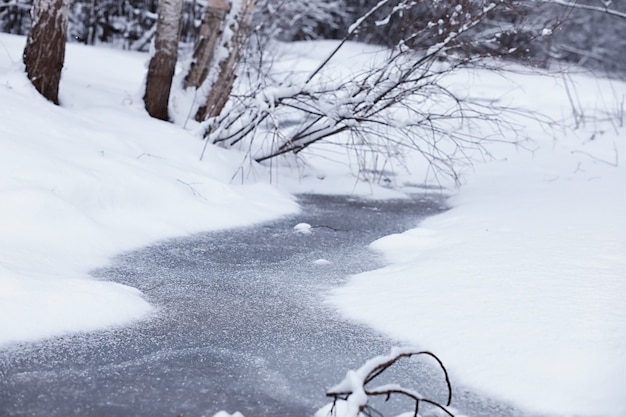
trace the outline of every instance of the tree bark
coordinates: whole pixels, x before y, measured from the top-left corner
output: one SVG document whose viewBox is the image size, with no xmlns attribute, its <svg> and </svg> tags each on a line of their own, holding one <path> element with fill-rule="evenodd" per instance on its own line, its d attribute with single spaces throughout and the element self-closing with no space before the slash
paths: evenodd
<svg viewBox="0 0 626 417">
<path fill-rule="evenodd" d="M 163 120 L 169 120 L 168 105 L 171 86 L 176 64 L 183 0 L 159 0 L 158 15 L 155 44 L 155 51 L 150 61 L 146 83 L 146 88 L 144 99 L 146 109 L 151 116 Z"/>
<path fill-rule="evenodd" d="M 225 0 L 209 0 L 205 10 L 202 22 L 199 31 L 199 35 L 194 47 L 194 51 L 193 60 L 188 73 L 185 79 L 184 88 L 192 87 L 197 89 L 206 80 L 209 70 L 214 58 L 215 52 L 222 34 L 227 15 L 230 9 L 229 3 Z"/>
<path fill-rule="evenodd" d="M 23 59 L 28 77 L 38 92 L 51 102 L 59 104 L 58 95 L 61 73 L 64 62 L 68 20 L 69 0 L 35 0 L 32 11 L 32 22 L 23 55 Z"/>
<path fill-rule="evenodd" d="M 224 28 L 220 36 L 220 45 L 217 47 L 223 47 L 226 52 L 225 57 L 220 57 L 219 61 L 212 64 L 216 66 L 216 74 L 214 80 L 209 80 L 212 84 L 204 105 L 200 107 L 196 113 L 195 118 L 198 121 L 203 121 L 209 118 L 218 116 L 222 111 L 228 100 L 236 78 L 236 67 L 239 61 L 242 49 L 246 43 L 249 33 L 250 20 L 257 0 L 238 0 L 230 11 L 232 18 L 232 25 L 228 28 Z M 227 30 L 232 31 L 226 37 L 224 33 Z M 209 65 L 207 72 L 212 68 Z"/>
</svg>

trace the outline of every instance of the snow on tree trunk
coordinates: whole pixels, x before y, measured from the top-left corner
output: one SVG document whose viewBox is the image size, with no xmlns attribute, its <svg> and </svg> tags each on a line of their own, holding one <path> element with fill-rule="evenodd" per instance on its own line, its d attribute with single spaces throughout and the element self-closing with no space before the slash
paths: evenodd
<svg viewBox="0 0 626 417">
<path fill-rule="evenodd" d="M 135 51 L 140 51 L 149 43 L 150 43 L 156 32 L 156 22 L 151 28 L 144 32 L 142 36 L 138 39 L 134 41 L 129 45 L 128 49 Z"/>
<path fill-rule="evenodd" d="M 47 99 L 56 104 L 60 103 L 58 97 L 59 83 L 64 62 L 66 37 L 68 21 L 69 0 L 36 0 L 32 10 L 32 22 L 23 56 L 23 59 L 28 77 L 36 89 Z"/>
<path fill-rule="evenodd" d="M 184 87 L 185 89 L 190 87 L 199 88 L 207 77 L 210 66 L 213 61 L 217 46 L 223 32 L 225 21 L 230 8 L 229 3 L 225 0 L 210 0 L 207 5 L 199 31 L 199 35 L 194 48 L 194 54 L 192 63 L 189 72 L 186 77 Z"/>
<path fill-rule="evenodd" d="M 194 62 L 186 81 L 186 87 L 193 87 L 198 89 L 201 97 L 205 98 L 195 115 L 196 120 L 202 121 L 219 115 L 227 102 L 233 87 L 236 76 L 236 67 L 240 57 L 242 49 L 248 38 L 250 22 L 255 5 L 255 0 L 231 0 L 230 8 L 224 11 L 224 2 L 220 0 L 210 0 L 209 5 L 213 10 L 206 12 L 211 14 L 210 18 L 215 19 L 222 16 L 221 24 L 206 25 L 195 51 Z M 210 19 L 205 17 L 205 23 Z"/>
<path fill-rule="evenodd" d="M 183 0 L 159 0 L 155 45 L 155 51 L 150 61 L 146 83 L 146 88 L 144 99 L 146 109 L 151 116 L 163 120 L 169 120 L 168 107 L 171 86 L 176 64 Z"/>
</svg>

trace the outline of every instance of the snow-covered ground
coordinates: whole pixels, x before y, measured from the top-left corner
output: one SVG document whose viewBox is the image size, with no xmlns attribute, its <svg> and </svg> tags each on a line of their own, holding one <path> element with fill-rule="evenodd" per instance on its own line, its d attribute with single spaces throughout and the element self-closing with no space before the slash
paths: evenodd
<svg viewBox="0 0 626 417">
<path fill-rule="evenodd" d="M 602 122 L 588 122 L 575 131 L 547 132 L 530 128 L 534 152 L 494 149 L 497 160 L 478 164 L 458 192 L 449 201 L 451 210 L 426 220 L 413 230 L 383 238 L 370 245 L 389 261 L 388 267 L 354 276 L 345 287 L 336 290 L 329 298 L 345 315 L 368 324 L 396 338 L 436 352 L 451 370 L 455 382 L 476 387 L 491 395 L 517 403 L 521 408 L 560 415 L 626 416 L 626 200 L 626 130 L 623 126 L 626 85 L 576 76 L 580 107 L 588 114 L 606 119 Z M 533 76 L 515 76 L 521 88 L 513 93 L 517 100 L 559 118 L 571 110 L 565 90 L 555 80 Z M 475 79 L 477 91 L 506 89 L 495 76 Z M 494 83 L 487 87 L 480 79 Z"/>
<path fill-rule="evenodd" d="M 25 77 L 20 59 L 24 38 L 0 34 L 0 150 L 0 346 L 13 341 L 28 341 L 75 331 L 87 331 L 140 319 L 154 310 L 135 289 L 112 283 L 97 281 L 89 277 L 89 271 L 104 265 L 114 255 L 161 239 L 208 230 L 246 225 L 297 211 L 293 197 L 268 184 L 232 181 L 240 166 L 242 155 L 215 148 L 200 162 L 201 141 L 179 128 L 147 117 L 136 94 L 145 74 L 146 55 L 69 45 L 60 96 L 63 107 L 52 106 L 38 95 Z"/>
<path fill-rule="evenodd" d="M 467 88 L 478 98 L 506 100 L 544 112 L 557 119 L 569 118 L 573 105 L 590 118 L 576 130 L 546 130 L 524 119 L 533 152 L 504 146 L 489 148 L 496 158 L 467 171 L 462 188 L 450 199 L 451 210 L 421 223 L 416 229 L 380 240 L 371 245 L 390 261 L 386 268 L 352 277 L 348 285 L 333 292 L 328 299 L 347 316 L 365 322 L 401 340 L 437 352 L 451 371 L 454 383 L 468 385 L 528 409 L 565 415 L 626 416 L 626 397 L 623 386 L 626 376 L 626 225 L 626 169 L 622 160 L 626 153 L 623 103 L 626 85 L 579 75 L 572 78 L 577 88 L 573 101 L 568 98 L 561 79 L 514 73 L 505 78 L 478 71 L 451 78 L 451 88 Z M 20 59 L 25 38 L 0 34 L 0 345 L 130 323 L 155 312 L 135 289 L 90 278 L 89 271 L 103 265 L 116 254 L 169 237 L 250 224 L 297 211 L 293 196 L 259 179 L 269 178 L 288 191 L 360 192 L 395 198 L 412 189 L 392 190 L 354 181 L 335 149 L 332 158 L 310 156 L 309 177 L 295 181 L 296 173 L 248 166 L 241 154 L 212 147 L 199 162 L 202 142 L 177 126 L 148 118 L 137 95 L 145 73 L 146 55 L 69 45 L 60 96 L 63 106 L 54 107 L 38 96 L 25 77 Z M 330 44 L 318 43 L 303 49 L 303 63 L 292 57 L 291 67 L 310 65 Z M 396 176 L 395 184 L 423 182 L 425 167 L 416 162 L 411 171 L 419 177 Z M 359 62 L 345 55 L 337 61 L 342 72 Z"/>
</svg>

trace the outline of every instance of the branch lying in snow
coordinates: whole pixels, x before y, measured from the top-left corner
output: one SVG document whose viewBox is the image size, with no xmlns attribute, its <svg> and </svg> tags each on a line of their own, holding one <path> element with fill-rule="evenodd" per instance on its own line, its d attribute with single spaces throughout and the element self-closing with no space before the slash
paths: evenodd
<svg viewBox="0 0 626 417">
<path fill-rule="evenodd" d="M 363 415 L 381 414 L 368 405 L 368 397 L 379 396 L 384 396 L 389 400 L 392 395 L 400 395 L 412 399 L 415 406 L 413 412 L 414 417 L 418 416 L 420 404 L 427 404 L 443 412 L 448 416 L 455 417 L 447 408 L 451 405 L 452 395 L 452 389 L 447 371 L 441 360 L 434 354 L 428 351 L 415 351 L 404 348 L 393 348 L 389 355 L 379 356 L 368 361 L 358 369 L 349 371 L 343 381 L 328 391 L 326 395 L 334 399 L 329 415 L 336 415 L 338 402 L 343 400 L 345 407 L 344 413 L 341 417 L 357 417 Z M 396 384 L 388 384 L 372 388 L 365 387 L 402 358 L 410 358 L 414 356 L 428 356 L 434 359 L 443 371 L 448 392 L 445 406 L 433 400 L 424 397 L 419 393 Z"/>
<path fill-rule="evenodd" d="M 614 160 L 612 161 L 607 160 L 599 158 L 585 151 L 576 150 L 572 150 L 570 154 L 580 154 L 584 155 L 597 162 L 605 164 L 614 167 L 619 167 L 619 153 L 617 147 L 614 141 L 613 146 L 614 156 Z"/>
<path fill-rule="evenodd" d="M 488 156 L 485 145 L 491 142 L 504 142 L 520 145 L 525 139 L 517 134 L 521 129 L 506 117 L 516 109 L 481 104 L 462 92 L 456 93 L 445 86 L 445 80 L 462 68 L 474 67 L 500 53 L 492 35 L 485 38 L 473 36 L 476 29 L 501 7 L 506 10 L 506 3 L 486 0 L 468 3 L 466 9 L 455 7 L 448 10 L 450 17 L 446 22 L 440 19 L 415 28 L 384 56 L 380 55 L 374 67 L 355 73 L 343 80 L 331 77 L 324 80 L 330 61 L 366 20 L 376 18 L 376 25 L 388 23 L 391 17 L 413 7 L 417 3 L 407 0 L 396 0 L 386 19 L 374 15 L 384 6 L 390 6 L 391 1 L 381 0 L 353 25 L 347 35 L 308 76 L 299 81 L 284 81 L 279 85 L 266 85 L 264 80 L 251 82 L 252 91 L 232 96 L 227 111 L 202 123 L 198 134 L 206 138 L 207 142 L 230 148 L 237 147 L 248 154 L 251 160 L 262 162 L 286 155 L 295 155 L 316 143 L 329 143 L 332 138 L 337 138 L 347 150 L 356 154 L 360 161 L 362 155 L 375 154 L 384 159 L 402 164 L 404 155 L 416 150 L 429 163 L 432 176 L 444 175 L 458 183 L 459 172 L 472 163 L 472 158 Z M 411 49 L 415 39 L 433 39 L 426 50 Z M 462 52 L 468 48 L 485 52 L 469 55 Z M 359 175 L 367 176 L 367 169 L 359 165 Z"/>
<path fill-rule="evenodd" d="M 206 198 L 192 186 L 195 184 L 191 184 L 186 182 L 179 179 L 176 179 L 176 181 L 187 186 L 190 190 L 194 196 L 198 197 L 204 200 L 206 200 Z"/>
</svg>

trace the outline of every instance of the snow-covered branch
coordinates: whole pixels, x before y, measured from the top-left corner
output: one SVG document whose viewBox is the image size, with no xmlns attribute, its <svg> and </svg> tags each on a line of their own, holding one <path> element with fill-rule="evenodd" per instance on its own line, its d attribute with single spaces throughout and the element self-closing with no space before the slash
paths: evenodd
<svg viewBox="0 0 626 417">
<path fill-rule="evenodd" d="M 414 405 L 412 412 L 414 417 L 418 417 L 421 403 L 432 407 L 451 417 L 455 416 L 449 408 L 452 400 L 452 389 L 447 371 L 441 360 L 434 354 L 428 351 L 416 351 L 405 348 L 395 348 L 387 355 L 382 355 L 366 361 L 359 369 L 348 371 L 344 379 L 338 384 L 329 390 L 326 395 L 334 400 L 328 411 L 328 415 L 339 417 L 357 417 L 365 415 L 382 414 L 373 409 L 369 403 L 370 397 L 383 396 L 388 400 L 393 396 L 400 396 L 411 399 Z M 397 384 L 386 384 L 375 387 L 368 387 L 369 384 L 400 360 L 421 356 L 426 356 L 435 360 L 438 367 L 442 370 L 447 389 L 446 401 L 442 403 L 424 396 L 416 391 Z M 317 413 L 320 417 L 324 413 Z"/>
<path fill-rule="evenodd" d="M 609 1 L 601 1 L 602 5 L 596 5 L 581 3 L 576 1 L 564 0 L 539 0 L 544 3 L 559 5 L 569 8 L 587 10 L 597 12 L 605 13 L 611 16 L 626 19 L 626 13 L 617 10 L 609 7 L 611 2 Z"/>
<path fill-rule="evenodd" d="M 349 32 L 307 76 L 283 79 L 281 84 L 256 84 L 250 92 L 232 97 L 227 111 L 216 117 L 210 118 L 202 124 L 201 133 L 209 142 L 228 147 L 238 146 L 259 162 L 290 154 L 297 154 L 314 144 L 336 138 L 344 141 L 346 147 L 398 157 L 410 150 L 419 152 L 436 171 L 458 180 L 456 169 L 466 164 L 471 154 L 485 152 L 484 143 L 499 139 L 494 135 L 506 130 L 511 142 L 516 142 L 515 128 L 506 124 L 502 107 L 481 105 L 468 98 L 466 93 L 454 92 L 445 86 L 445 80 L 461 68 L 476 66 L 495 55 L 509 52 L 493 44 L 495 36 L 475 37 L 476 29 L 504 4 L 487 0 L 466 3 L 438 11 L 448 19 L 437 18 L 413 29 L 394 47 L 378 53 L 375 62 L 370 69 L 339 79 L 330 74 L 331 61 L 368 20 L 375 19 L 378 25 L 390 24 L 396 16 L 409 11 L 416 3 L 406 0 L 382 0 L 351 26 Z M 416 38 L 432 40 L 426 49 L 416 49 L 412 46 Z M 468 55 L 466 51 L 470 42 L 473 49 L 485 51 Z M 491 132 L 480 131 L 490 125 Z M 377 12 L 387 8 L 382 16 Z"/>
</svg>

